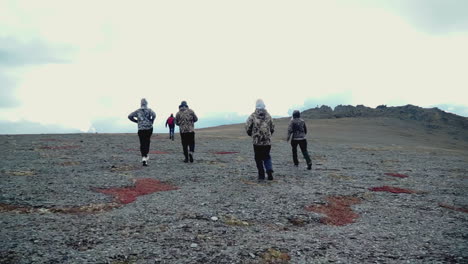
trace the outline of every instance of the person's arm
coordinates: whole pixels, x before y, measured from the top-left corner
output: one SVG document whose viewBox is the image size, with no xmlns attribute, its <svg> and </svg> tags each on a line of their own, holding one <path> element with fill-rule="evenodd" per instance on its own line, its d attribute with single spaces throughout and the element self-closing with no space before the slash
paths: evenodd
<svg viewBox="0 0 468 264">
<path fill-rule="evenodd" d="M 291 120 L 288 126 L 288 133 L 286 141 L 289 141 L 291 137 L 292 133 L 293 135 L 293 129 L 292 122 Z"/>
<path fill-rule="evenodd" d="M 246 122 L 245 128 L 246 132 L 249 136 L 252 136 L 253 124 L 253 120 L 252 116 L 249 116 L 249 117 Z"/>
<path fill-rule="evenodd" d="M 151 121 L 153 124 L 156 118 L 156 114 L 152 109 L 151 112 Z"/>
<path fill-rule="evenodd" d="M 177 113 L 174 122 L 175 120 L 175 123 L 178 127 L 180 124 L 180 115 L 181 114 Z"/>
<path fill-rule="evenodd" d="M 273 122 L 273 120 L 271 117 L 270 122 L 270 131 L 272 136 L 275 131 L 275 126 Z"/>
<path fill-rule="evenodd" d="M 198 117 L 196 115 L 194 111 L 192 111 L 193 121 L 194 123 L 198 121 Z"/>
<path fill-rule="evenodd" d="M 306 135 L 307 133 L 307 129 L 305 121 L 304 123 L 304 131 Z"/>
<path fill-rule="evenodd" d="M 133 122 L 138 123 L 137 115 L 137 111 L 139 110 L 135 111 L 131 113 L 128 115 L 128 119 Z"/>
</svg>

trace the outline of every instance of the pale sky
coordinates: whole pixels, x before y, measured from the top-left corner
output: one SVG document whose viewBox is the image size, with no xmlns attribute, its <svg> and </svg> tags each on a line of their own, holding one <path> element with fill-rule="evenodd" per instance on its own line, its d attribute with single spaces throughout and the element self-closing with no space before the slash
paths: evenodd
<svg viewBox="0 0 468 264">
<path fill-rule="evenodd" d="M 140 99 L 145 97 L 157 115 L 155 129 L 163 132 L 166 118 L 177 111 L 181 101 L 185 99 L 200 118 L 200 126 L 242 122 L 254 109 L 256 99 L 262 97 L 271 115 L 287 116 L 292 108 L 307 109 L 318 105 L 359 104 L 374 107 L 383 104 L 394 106 L 409 104 L 437 108 L 468 117 L 468 0 L 355 0 L 221 1 L 134 1 L 0 0 L 0 133 L 39 133 L 78 130 L 85 132 L 94 127 L 100 132 L 135 132 L 137 125 L 127 120 L 127 115 L 139 107 Z"/>
</svg>

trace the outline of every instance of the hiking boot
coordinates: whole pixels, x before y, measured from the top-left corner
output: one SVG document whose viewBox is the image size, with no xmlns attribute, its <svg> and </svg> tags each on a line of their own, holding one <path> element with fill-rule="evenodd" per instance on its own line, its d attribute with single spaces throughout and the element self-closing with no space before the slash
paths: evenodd
<svg viewBox="0 0 468 264">
<path fill-rule="evenodd" d="M 265 175 L 264 171 L 260 172 L 258 174 L 258 181 L 261 182 L 259 181 L 264 181 L 265 179 Z"/>
<path fill-rule="evenodd" d="M 273 170 L 269 170 L 268 172 L 267 170 L 268 178 L 267 179 L 271 181 L 272 179 L 273 181 Z"/>
<path fill-rule="evenodd" d="M 312 163 L 311 163 L 307 165 L 307 170 L 311 170 L 312 168 Z"/>
<path fill-rule="evenodd" d="M 190 163 L 193 163 L 194 162 L 193 157 L 193 153 L 190 153 L 189 156 Z"/>
</svg>

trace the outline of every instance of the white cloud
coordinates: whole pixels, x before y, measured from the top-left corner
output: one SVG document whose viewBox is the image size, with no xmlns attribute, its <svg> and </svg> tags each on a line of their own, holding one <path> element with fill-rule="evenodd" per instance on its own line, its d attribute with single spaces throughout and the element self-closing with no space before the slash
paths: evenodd
<svg viewBox="0 0 468 264">
<path fill-rule="evenodd" d="M 443 104 L 466 105 L 468 81 L 464 76 L 464 69 L 468 69 L 468 55 L 465 51 L 468 41 L 467 33 L 435 34 L 409 25 L 406 13 L 400 14 L 394 6 L 366 1 L 345 2 L 341 1 L 237 1 L 233 2 L 205 1 L 162 2 L 158 1 L 117 2 L 113 1 L 39 1 L 7 1 L 0 5 L 0 37 L 11 37 L 22 40 L 40 39 L 48 47 L 73 47 L 68 54 L 60 54 L 71 60 L 69 64 L 46 64 L 15 68 L 16 88 L 12 92 L 21 102 L 21 107 L 0 111 L 0 119 L 13 120 L 25 119 L 37 122 L 59 124 L 87 131 L 94 120 L 112 119 L 123 124 L 128 113 L 138 108 L 140 98 L 145 97 L 158 115 L 157 126 L 163 126 L 166 116 L 176 112 L 180 101 L 186 100 L 200 117 L 229 112 L 246 115 L 253 111 L 255 100 L 262 97 L 272 115 L 287 115 L 290 108 L 309 100 L 332 97 L 337 94 L 346 94 L 351 103 L 373 106 L 396 103 L 408 103 L 424 106 Z"/>
</svg>

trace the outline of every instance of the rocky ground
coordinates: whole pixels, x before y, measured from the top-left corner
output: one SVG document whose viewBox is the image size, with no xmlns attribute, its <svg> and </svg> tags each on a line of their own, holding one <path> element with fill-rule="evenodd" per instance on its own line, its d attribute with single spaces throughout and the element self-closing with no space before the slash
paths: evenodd
<svg viewBox="0 0 468 264">
<path fill-rule="evenodd" d="M 404 131 L 383 120 L 351 121 L 344 119 L 314 121 L 309 125 L 309 150 L 313 158 L 313 171 L 306 171 L 304 161 L 298 169 L 292 165 L 290 145 L 282 139 L 284 132 L 277 132 L 271 148 L 276 180 L 263 184 L 257 183 L 251 140 L 242 132 L 242 126 L 233 126 L 197 131 L 195 163 L 184 164 L 178 134 L 174 143 L 164 134 L 153 135 L 149 167 L 140 166 L 137 134 L 4 135 L 0 137 L 0 263 L 468 263 L 468 153 L 466 142 L 440 136 L 437 132 L 407 126 Z M 279 119 L 276 131 L 283 131 L 287 121 Z"/>
</svg>

